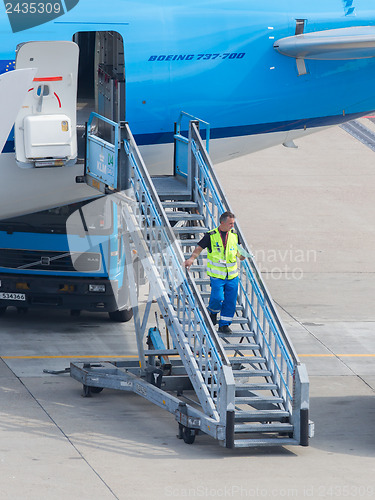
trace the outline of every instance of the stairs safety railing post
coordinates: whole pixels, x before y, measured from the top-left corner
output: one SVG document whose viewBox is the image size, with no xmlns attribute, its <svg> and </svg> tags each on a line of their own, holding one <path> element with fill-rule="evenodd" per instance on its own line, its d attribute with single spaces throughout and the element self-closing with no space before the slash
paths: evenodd
<svg viewBox="0 0 375 500">
<path fill-rule="evenodd" d="M 249 256 L 240 266 L 240 282 L 239 301 L 248 314 L 250 328 L 256 333 L 256 341 L 261 347 L 262 354 L 266 359 L 272 373 L 272 380 L 277 386 L 286 410 L 293 414 L 293 421 L 298 427 L 301 416 L 300 410 L 308 409 L 308 379 L 306 369 L 301 364 L 284 328 L 265 284 L 258 269 L 238 224 L 236 222 L 236 229 L 239 234 L 245 250 Z M 225 197 L 195 123 L 191 120 L 189 138 L 191 147 L 195 160 L 191 160 L 196 166 L 195 187 L 195 195 L 200 208 L 200 213 L 204 215 L 204 222 L 207 227 L 217 227 L 220 214 L 228 210 L 232 211 Z M 301 436 L 296 436 L 299 441 Z M 302 400 L 298 400 L 301 395 Z"/>
<path fill-rule="evenodd" d="M 309 423 L 309 381 L 307 371 L 305 365 L 298 365 L 294 377 L 295 386 L 294 399 L 294 410 L 292 416 L 292 422 L 294 426 L 294 437 L 299 441 L 302 446 L 308 446 L 310 434 Z"/>
<path fill-rule="evenodd" d="M 126 219 L 131 219 L 143 236 L 143 241 L 147 248 L 147 254 L 156 264 L 152 274 L 145 270 L 151 283 L 156 279 L 151 276 L 156 273 L 161 277 L 158 281 L 159 290 L 163 286 L 165 291 L 157 299 L 170 332 L 181 357 L 184 361 L 197 395 L 206 413 L 210 416 L 218 419 L 224 426 L 227 416 L 227 409 L 234 401 L 234 390 L 226 389 L 234 385 L 229 369 L 223 372 L 223 366 L 230 367 L 230 363 L 210 319 L 207 311 L 194 282 L 186 275 L 182 266 L 184 258 L 144 164 L 129 128 L 126 126 L 125 148 L 129 158 L 132 174 L 131 180 L 134 202 L 134 207 Z M 156 284 L 152 283 L 155 291 Z"/>
</svg>

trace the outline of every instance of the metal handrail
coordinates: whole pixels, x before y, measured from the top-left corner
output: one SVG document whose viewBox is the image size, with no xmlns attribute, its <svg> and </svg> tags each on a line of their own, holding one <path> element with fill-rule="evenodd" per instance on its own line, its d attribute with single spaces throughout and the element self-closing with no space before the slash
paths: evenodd
<svg viewBox="0 0 375 500">
<path fill-rule="evenodd" d="M 269 292 L 261 276 L 261 274 L 253 258 L 249 257 L 247 261 L 249 262 L 253 270 L 253 275 L 263 292 L 265 300 L 271 312 L 273 317 L 282 333 L 284 342 L 288 349 L 295 364 L 301 364 L 298 355 L 291 342 L 282 323 L 280 316 L 274 305 Z M 202 159 L 204 163 L 210 165 L 210 176 L 216 191 L 218 194 L 220 199 L 224 200 L 223 209 L 225 205 L 225 210 L 232 211 L 230 205 L 226 199 L 220 184 L 217 178 L 209 157 L 205 152 L 204 146 L 198 130 L 194 123 L 192 123 L 192 128 L 194 132 L 194 140 L 198 143 L 200 154 L 202 154 Z M 237 221 L 236 224 L 236 231 L 240 236 L 245 250 L 248 250 L 248 245 Z"/>
<path fill-rule="evenodd" d="M 168 327 L 175 334 L 177 342 L 180 336 L 187 340 L 191 348 L 191 353 L 183 352 L 195 362 L 207 389 L 203 391 L 203 396 L 206 400 L 202 403 L 202 407 L 207 406 L 207 399 L 211 399 L 208 408 L 215 408 L 221 420 L 225 418 L 221 409 L 228 405 L 222 402 L 219 380 L 223 376 L 222 369 L 223 365 L 230 366 L 230 363 L 210 319 L 201 297 L 194 282 L 189 275 L 185 275 L 183 264 L 184 258 L 154 186 L 141 158 L 129 127 L 125 123 L 125 132 L 126 138 L 124 142 L 125 150 L 129 159 L 132 173 L 131 182 L 138 207 L 137 219 L 144 235 L 144 240 L 150 251 L 156 251 L 159 257 L 158 270 L 164 282 L 171 301 L 175 306 L 175 312 L 180 322 L 173 320 Z M 223 388 L 223 398 L 227 392 Z M 199 398 L 199 391 L 195 390 Z"/>
<path fill-rule="evenodd" d="M 280 351 L 280 364 L 267 338 L 265 328 L 261 325 L 258 316 L 253 307 L 240 280 L 243 294 L 252 312 L 252 316 L 257 324 L 257 331 L 263 340 L 263 344 L 268 352 L 268 357 L 272 359 L 274 370 L 274 376 L 285 389 L 284 399 L 286 407 L 291 407 L 293 388 L 293 375 L 296 367 L 299 363 L 298 357 L 287 335 L 256 265 L 252 257 L 248 257 L 245 261 L 241 262 L 241 267 L 244 271 L 245 277 L 249 281 L 263 315 L 263 319 L 266 323 Z M 195 174 L 195 184 L 196 192 L 200 198 L 200 203 L 203 203 L 208 211 L 208 216 L 213 227 L 217 225 L 217 219 L 220 214 L 226 211 L 231 211 L 229 204 L 225 198 L 219 182 L 215 175 L 208 155 L 204 147 L 196 125 L 192 121 L 191 126 L 191 147 L 196 160 L 197 169 L 199 169 Z M 237 223 L 236 228 L 244 247 L 248 252 L 248 246 Z M 212 199 L 211 203 L 219 213 L 215 214 L 209 208 L 209 202 L 206 197 Z M 286 365 L 283 369 L 284 361 Z"/>
<path fill-rule="evenodd" d="M 183 111 L 181 111 L 178 119 L 176 123 L 177 126 L 176 131 L 176 135 L 181 141 L 181 139 L 187 142 L 189 142 L 187 138 L 183 136 L 181 136 L 181 123 L 183 118 L 186 117 L 192 119 L 197 122 L 204 124 L 206 127 L 206 149 L 209 154 L 210 129 L 210 123 L 203 120 Z"/>
</svg>

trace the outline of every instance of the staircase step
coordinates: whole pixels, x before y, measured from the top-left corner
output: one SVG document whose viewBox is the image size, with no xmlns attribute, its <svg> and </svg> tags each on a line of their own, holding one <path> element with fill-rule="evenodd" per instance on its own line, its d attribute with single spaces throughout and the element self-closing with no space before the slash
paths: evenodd
<svg viewBox="0 0 375 500">
<path fill-rule="evenodd" d="M 201 272 L 206 272 L 207 268 L 207 266 L 205 265 L 193 265 L 190 267 L 190 271 L 193 272 L 198 272 L 203 271 Z"/>
<path fill-rule="evenodd" d="M 187 221 L 193 221 L 204 220 L 204 216 L 199 214 L 192 214 L 185 212 L 181 212 L 176 211 L 172 212 L 166 212 L 167 218 L 171 221 L 178 221 L 182 220 Z"/>
<path fill-rule="evenodd" d="M 208 280 L 205 278 L 195 278 L 194 280 L 196 285 L 200 286 L 205 285 L 209 286 L 209 280 Z"/>
<path fill-rule="evenodd" d="M 233 331 L 232 329 L 232 333 L 228 334 L 218 332 L 218 336 L 221 338 L 226 338 L 243 337 L 247 338 L 252 337 L 254 337 L 255 333 L 250 331 L 245 330 L 237 331 Z"/>
<path fill-rule="evenodd" d="M 191 256 L 191 253 L 183 252 L 184 258 L 187 259 Z M 201 256 L 205 256 L 203 255 L 201 254 Z"/>
<path fill-rule="evenodd" d="M 182 239 L 177 239 L 178 242 L 181 247 L 196 247 L 201 238 L 198 239 L 188 239 L 180 240 Z M 191 252 L 189 256 L 188 259 L 191 255 Z"/>
<path fill-rule="evenodd" d="M 191 201 L 165 201 L 161 203 L 164 208 L 197 208 L 198 206 L 197 202 Z"/>
<path fill-rule="evenodd" d="M 259 403 L 272 404 L 276 404 L 283 403 L 283 399 L 275 396 L 271 397 L 252 396 L 237 396 L 239 397 L 235 397 L 235 403 L 236 405 L 241 404 L 248 404 Z"/>
<path fill-rule="evenodd" d="M 269 432 L 293 432 L 293 425 L 286 423 L 259 424 L 249 424 L 243 423 L 245 424 L 236 424 L 234 428 L 235 433 L 248 433 Z"/>
<path fill-rule="evenodd" d="M 238 422 L 244 421 L 247 422 L 270 422 L 279 421 L 290 416 L 289 412 L 282 410 L 256 410 L 252 411 L 235 411 L 235 421 Z"/>
<path fill-rule="evenodd" d="M 241 370 L 232 370 L 233 376 L 236 377 L 267 377 L 272 375 L 271 371 L 267 370 L 259 369 L 248 370 L 245 369 Z"/>
<path fill-rule="evenodd" d="M 278 386 L 276 384 L 270 383 L 245 383 L 243 384 L 240 383 L 236 384 L 236 390 L 249 390 L 253 391 L 272 390 L 277 390 Z"/>
<path fill-rule="evenodd" d="M 237 448 L 260 447 L 270 446 L 291 445 L 298 445 L 299 443 L 298 441 L 292 438 L 279 438 L 275 437 L 275 438 L 248 439 L 234 440 L 234 447 Z"/>
<path fill-rule="evenodd" d="M 174 232 L 179 234 L 184 233 L 203 233 L 208 231 L 208 228 L 201 226 L 174 226 L 172 228 Z"/>
<path fill-rule="evenodd" d="M 227 350 L 240 350 L 238 351 L 245 350 L 260 350 L 260 346 L 259 344 L 247 343 L 241 343 L 235 344 L 229 343 L 227 344 L 223 344 L 224 349 Z"/>
<path fill-rule="evenodd" d="M 255 356 L 238 356 L 234 357 L 228 357 L 228 360 L 232 363 L 250 364 L 257 363 L 265 363 L 266 361 L 267 360 L 263 357 Z"/>
<path fill-rule="evenodd" d="M 245 324 L 249 322 L 250 321 L 246 318 L 242 317 L 234 317 L 232 321 L 233 324 Z"/>
</svg>

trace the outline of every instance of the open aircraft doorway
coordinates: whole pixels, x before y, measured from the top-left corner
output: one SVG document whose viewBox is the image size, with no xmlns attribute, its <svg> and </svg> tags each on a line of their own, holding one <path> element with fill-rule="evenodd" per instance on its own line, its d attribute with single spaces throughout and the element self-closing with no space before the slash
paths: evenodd
<svg viewBox="0 0 375 500">
<path fill-rule="evenodd" d="M 84 159 L 84 147 L 85 125 L 88 121 L 90 115 L 93 111 L 117 123 L 125 120 L 125 66 L 123 37 L 118 33 L 113 31 L 77 32 L 73 37 L 73 41 L 79 46 L 80 52 L 78 72 L 77 111 L 77 125 L 79 157 Z M 100 134 L 103 139 L 107 139 L 111 142 L 112 129 L 103 123 L 100 130 Z"/>
</svg>

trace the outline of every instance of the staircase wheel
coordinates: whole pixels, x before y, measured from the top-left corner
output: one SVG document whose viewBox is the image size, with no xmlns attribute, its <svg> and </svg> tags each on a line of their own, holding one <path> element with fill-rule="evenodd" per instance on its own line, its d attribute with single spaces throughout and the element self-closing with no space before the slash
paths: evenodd
<svg viewBox="0 0 375 500">
<path fill-rule="evenodd" d="M 86 397 L 91 397 L 92 394 L 96 394 L 100 393 L 103 389 L 102 387 L 86 386 L 88 385 L 83 384 L 83 396 Z"/>
<path fill-rule="evenodd" d="M 194 443 L 196 434 L 195 429 L 190 428 L 183 426 L 182 431 L 182 437 L 185 443 L 188 444 L 192 444 Z"/>
<path fill-rule="evenodd" d="M 91 393 L 96 394 L 97 394 L 103 391 L 103 387 L 98 387 L 90 386 Z"/>
</svg>

